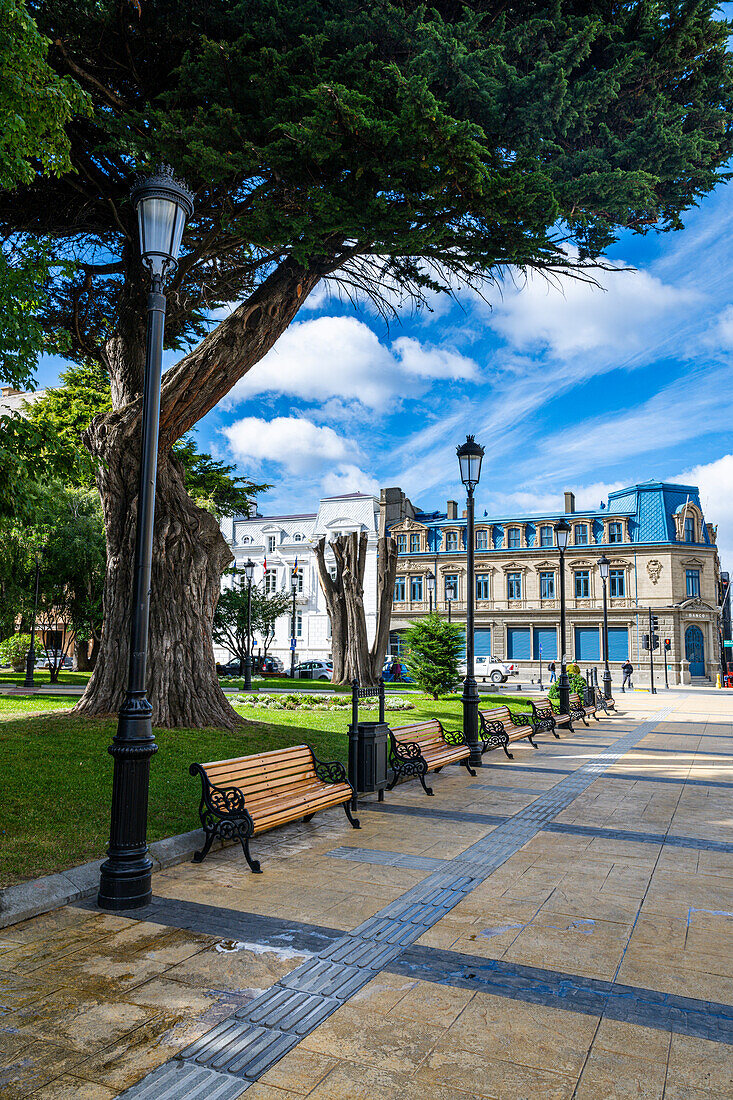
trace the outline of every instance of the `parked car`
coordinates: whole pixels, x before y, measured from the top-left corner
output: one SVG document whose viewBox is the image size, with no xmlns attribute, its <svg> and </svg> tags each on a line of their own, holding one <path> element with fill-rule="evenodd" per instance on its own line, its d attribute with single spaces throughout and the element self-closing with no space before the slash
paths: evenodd
<svg viewBox="0 0 733 1100">
<path fill-rule="evenodd" d="M 225 664 L 217 662 L 216 667 L 217 675 L 221 677 L 238 677 L 243 674 L 243 668 L 244 662 L 242 662 L 242 667 L 240 672 L 240 662 L 239 658 L 232 658 Z"/>
<path fill-rule="evenodd" d="M 511 675 L 516 675 L 518 670 L 515 666 L 491 656 L 480 655 L 474 658 L 474 675 L 478 678 L 488 679 L 494 684 L 505 683 Z M 465 662 L 459 668 L 461 677 L 465 677 L 467 670 Z"/>
<path fill-rule="evenodd" d="M 382 674 L 385 683 L 392 682 L 397 682 L 414 683 L 414 680 L 407 665 L 402 661 L 398 659 L 399 672 L 396 674 L 394 657 L 388 657 L 385 662 Z"/>
<path fill-rule="evenodd" d="M 301 662 L 295 666 L 293 673 L 295 679 L 327 680 L 330 681 L 333 673 L 333 665 L 331 661 L 314 660 L 310 661 Z M 290 676 L 290 668 L 285 675 Z"/>
<path fill-rule="evenodd" d="M 253 673 L 262 676 L 281 676 L 285 675 L 284 665 L 280 658 L 271 656 L 253 658 Z"/>
</svg>

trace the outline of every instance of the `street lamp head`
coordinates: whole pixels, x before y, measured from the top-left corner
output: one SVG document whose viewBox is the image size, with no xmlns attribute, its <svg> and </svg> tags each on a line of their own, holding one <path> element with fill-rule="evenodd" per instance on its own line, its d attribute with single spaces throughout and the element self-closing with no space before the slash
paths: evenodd
<svg viewBox="0 0 733 1100">
<path fill-rule="evenodd" d="M 610 562 L 604 553 L 598 560 L 598 565 L 601 578 L 604 582 L 608 580 L 609 574 Z"/>
<path fill-rule="evenodd" d="M 251 583 L 253 577 L 255 566 L 255 562 L 249 558 L 243 565 L 243 569 L 248 582 Z"/>
<path fill-rule="evenodd" d="M 457 454 L 459 461 L 461 479 L 467 491 L 471 493 L 479 482 L 480 476 L 482 459 L 485 452 L 483 447 L 477 444 L 473 435 L 467 435 L 466 442 L 457 448 Z"/>
<path fill-rule="evenodd" d="M 565 519 L 561 519 L 555 526 L 556 542 L 560 551 L 564 553 L 567 548 L 571 531 L 571 526 Z"/>
<path fill-rule="evenodd" d="M 430 570 L 428 570 L 426 576 L 427 586 L 429 591 L 432 592 L 435 590 L 435 586 L 436 580 L 434 573 Z"/>
<path fill-rule="evenodd" d="M 131 191 L 131 199 L 137 211 L 142 261 L 154 276 L 163 277 L 176 268 L 185 223 L 193 211 L 193 195 L 183 183 L 174 178 L 172 168 L 167 165 L 160 165 L 152 176 L 139 176 Z"/>
</svg>

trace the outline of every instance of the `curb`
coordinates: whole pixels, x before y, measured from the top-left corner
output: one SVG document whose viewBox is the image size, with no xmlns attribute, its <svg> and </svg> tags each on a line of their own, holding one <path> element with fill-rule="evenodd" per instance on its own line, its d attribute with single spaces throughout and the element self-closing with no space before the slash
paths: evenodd
<svg viewBox="0 0 733 1100">
<path fill-rule="evenodd" d="M 100 859 L 59 872 L 8 887 L 0 891 L 0 929 L 23 921 L 60 907 L 94 896 L 98 890 L 100 866 L 104 861 Z M 202 845 L 203 835 L 200 828 L 192 831 L 151 843 L 149 849 L 153 865 L 153 872 L 167 868 L 190 859 Z M 223 846 L 219 840 L 212 848 L 213 852 Z"/>
</svg>

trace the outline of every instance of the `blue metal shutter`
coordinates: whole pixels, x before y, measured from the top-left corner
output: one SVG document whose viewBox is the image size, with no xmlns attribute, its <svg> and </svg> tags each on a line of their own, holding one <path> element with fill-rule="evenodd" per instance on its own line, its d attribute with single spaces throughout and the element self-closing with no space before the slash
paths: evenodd
<svg viewBox="0 0 733 1100">
<path fill-rule="evenodd" d="M 555 628 L 539 628 L 535 627 L 534 631 L 533 646 L 533 653 L 534 659 L 539 660 L 540 656 L 539 648 L 541 644 L 542 652 L 541 657 L 542 661 L 556 660 L 558 655 L 557 648 L 557 632 Z"/>
<path fill-rule="evenodd" d="M 627 627 L 609 627 L 608 632 L 609 661 L 626 661 L 629 656 L 629 636 Z"/>
<path fill-rule="evenodd" d="M 476 628 L 474 634 L 474 652 L 476 657 L 481 656 L 491 657 L 491 628 Z"/>
<path fill-rule="evenodd" d="M 575 627 L 575 657 L 576 661 L 595 661 L 600 660 L 600 633 L 598 627 Z"/>
<path fill-rule="evenodd" d="M 524 660 L 530 660 L 530 632 L 529 628 L 510 627 L 507 630 L 507 657 L 511 659 Z"/>
</svg>

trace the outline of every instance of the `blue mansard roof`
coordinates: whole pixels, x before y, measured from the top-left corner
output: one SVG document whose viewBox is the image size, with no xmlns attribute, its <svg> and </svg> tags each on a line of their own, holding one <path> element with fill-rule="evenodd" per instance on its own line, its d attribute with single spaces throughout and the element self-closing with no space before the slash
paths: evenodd
<svg viewBox="0 0 733 1100">
<path fill-rule="evenodd" d="M 606 502 L 597 509 L 535 514 L 516 514 L 508 516 L 484 516 L 481 507 L 476 508 L 476 527 L 492 527 L 496 530 L 494 544 L 498 550 L 504 547 L 504 529 L 513 525 L 526 524 L 529 546 L 535 545 L 535 533 L 540 526 L 557 522 L 562 517 L 574 522 L 587 522 L 589 527 L 589 545 L 603 543 L 603 520 L 613 518 L 628 523 L 623 542 L 637 544 L 677 543 L 675 517 L 691 504 L 702 512 L 698 487 L 650 480 L 610 493 Z M 466 518 L 448 519 L 447 513 L 438 511 L 415 511 L 415 521 L 428 527 L 428 554 L 437 549 L 439 534 L 444 527 L 463 528 L 466 524 Z M 705 522 L 701 526 L 701 540 L 698 545 L 712 545 Z"/>
</svg>

